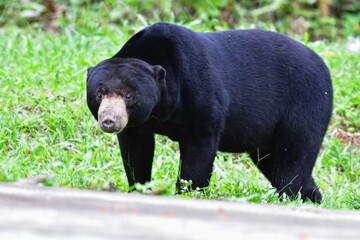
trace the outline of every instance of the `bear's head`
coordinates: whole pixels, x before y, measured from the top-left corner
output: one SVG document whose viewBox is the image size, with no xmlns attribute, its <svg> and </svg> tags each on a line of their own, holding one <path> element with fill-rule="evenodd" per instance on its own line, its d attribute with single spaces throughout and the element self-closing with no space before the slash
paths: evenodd
<svg viewBox="0 0 360 240">
<path fill-rule="evenodd" d="M 93 115 L 97 120 L 102 130 L 109 133 L 117 133 L 123 130 L 127 126 L 136 126 L 146 122 L 150 117 L 153 110 L 160 100 L 161 91 L 165 84 L 165 79 L 166 71 L 159 65 L 153 66 L 139 59 L 123 58 L 112 58 L 104 61 L 95 66 L 88 69 L 87 82 L 87 100 L 88 106 Z"/>
</svg>

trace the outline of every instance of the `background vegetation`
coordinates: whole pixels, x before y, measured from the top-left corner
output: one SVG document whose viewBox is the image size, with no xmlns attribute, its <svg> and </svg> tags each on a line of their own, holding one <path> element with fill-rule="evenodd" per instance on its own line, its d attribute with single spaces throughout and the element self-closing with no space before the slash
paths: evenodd
<svg viewBox="0 0 360 240">
<path fill-rule="evenodd" d="M 313 174 L 324 194 L 324 200 L 319 206 L 325 208 L 360 209 L 360 55 L 358 46 L 360 10 L 359 1 L 284 1 L 233 1 L 229 0 L 169 1 L 162 0 L 136 1 L 131 0 L 85 1 L 76 0 L 62 1 L 0 1 L 0 87 L 2 91 L 0 98 L 0 181 L 11 182 L 35 177 L 45 185 L 86 189 L 128 191 L 127 183 L 115 135 L 101 133 L 86 106 L 85 89 L 86 69 L 117 52 L 130 36 L 145 26 L 160 20 L 178 23 L 196 30 L 209 31 L 233 28 L 260 28 L 286 33 L 302 41 L 324 58 L 331 71 L 335 95 L 333 118 Z M 279 203 L 278 198 L 269 184 L 252 163 L 246 154 L 235 154 L 219 153 L 216 159 L 213 177 L 208 191 L 185 193 L 181 197 L 190 197 L 239 201 Z M 173 195 L 177 175 L 179 154 L 178 144 L 158 135 L 153 172 L 153 181 L 145 185 L 138 185 L 137 189 L 145 193 Z M 299 201 L 281 203 L 299 205 L 310 204 Z"/>
</svg>

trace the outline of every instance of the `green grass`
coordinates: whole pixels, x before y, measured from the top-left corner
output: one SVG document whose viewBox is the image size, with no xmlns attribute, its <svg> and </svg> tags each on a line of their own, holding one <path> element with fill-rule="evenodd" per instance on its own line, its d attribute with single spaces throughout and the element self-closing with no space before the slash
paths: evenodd
<svg viewBox="0 0 360 240">
<path fill-rule="evenodd" d="M 13 182 L 20 178 L 29 178 L 41 175 L 47 177 L 46 185 L 85 189 L 106 190 L 115 188 L 120 191 L 128 191 L 126 176 L 123 168 L 116 136 L 102 133 L 87 108 L 85 93 L 86 69 L 102 60 L 115 54 L 132 34 L 143 26 L 142 20 L 133 25 L 103 25 L 92 22 L 96 15 L 70 24 L 61 23 L 62 33 L 47 33 L 34 26 L 19 28 L 11 24 L 3 26 L 0 30 L 0 88 L 3 92 L 0 96 L 0 181 Z M 316 44 L 312 43 L 307 44 L 324 58 L 331 70 L 335 94 L 333 119 L 314 170 L 314 176 L 324 195 L 324 200 L 318 207 L 338 209 L 360 209 L 360 157 L 359 153 L 360 125 L 360 55 L 346 51 L 343 43 L 321 43 Z M 253 164 L 246 154 L 233 154 L 219 153 L 216 159 L 213 177 L 208 191 L 185 193 L 180 196 L 184 197 L 246 201 L 260 203 L 264 202 L 278 204 L 307 205 L 299 200 L 280 202 L 269 183 Z M 157 142 L 153 172 L 153 181 L 143 186 L 138 185 L 137 189 L 143 192 L 173 195 L 178 170 L 179 156 L 178 144 L 173 142 L 162 136 L 156 136 Z M 193 26 L 193 29 L 209 30 L 205 22 Z M 188 26 L 195 23 L 184 23 Z"/>
</svg>

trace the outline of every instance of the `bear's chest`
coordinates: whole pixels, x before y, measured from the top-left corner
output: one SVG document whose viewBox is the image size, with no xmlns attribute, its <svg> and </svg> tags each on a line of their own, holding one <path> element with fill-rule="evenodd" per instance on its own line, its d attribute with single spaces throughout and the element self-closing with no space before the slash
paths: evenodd
<svg viewBox="0 0 360 240">
<path fill-rule="evenodd" d="M 169 137 L 170 139 L 174 141 L 178 141 L 180 140 L 182 131 L 180 126 L 177 124 L 169 122 L 161 122 L 154 118 L 151 118 L 143 127 L 145 131 Z"/>
</svg>

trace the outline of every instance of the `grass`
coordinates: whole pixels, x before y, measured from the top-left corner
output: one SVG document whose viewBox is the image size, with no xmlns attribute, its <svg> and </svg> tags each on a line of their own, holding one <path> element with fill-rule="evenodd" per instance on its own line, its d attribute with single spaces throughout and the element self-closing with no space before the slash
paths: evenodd
<svg viewBox="0 0 360 240">
<path fill-rule="evenodd" d="M 48 33 L 32 26 L 20 28 L 10 24 L 0 28 L 0 88 L 3 92 L 0 96 L 0 181 L 12 182 L 25 177 L 47 176 L 46 185 L 86 189 L 128 191 L 127 182 L 122 163 L 116 136 L 102 133 L 87 108 L 85 93 L 86 69 L 102 60 L 115 54 L 130 36 L 146 23 L 140 20 L 134 25 L 123 25 L 119 26 L 94 24 L 90 18 L 72 24 L 62 25 L 62 33 Z M 324 58 L 331 70 L 335 94 L 334 112 L 332 122 L 325 140 L 314 171 L 315 178 L 324 195 L 324 200 L 318 207 L 337 209 L 360 209 L 360 156 L 359 152 L 360 126 L 360 55 L 346 50 L 343 43 L 310 43 L 306 43 Z M 246 154 L 235 154 L 219 153 L 216 159 L 213 177 L 208 191 L 184 193 L 182 197 L 230 200 L 280 204 L 307 205 L 299 200 L 280 202 L 269 183 L 256 168 Z M 138 190 L 147 193 L 173 195 L 178 170 L 179 156 L 178 144 L 173 142 L 162 136 L 156 136 L 157 142 L 153 172 L 153 180 L 150 184 L 136 186 Z M 199 30 L 208 30 L 206 23 L 191 22 L 183 25 Z"/>
</svg>

